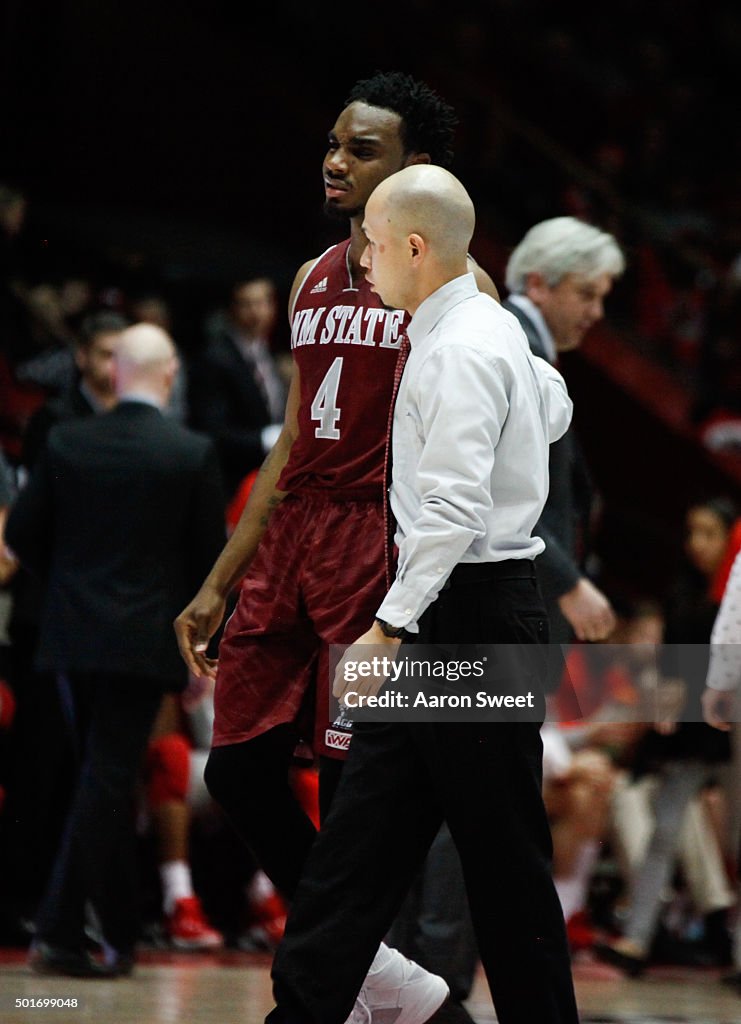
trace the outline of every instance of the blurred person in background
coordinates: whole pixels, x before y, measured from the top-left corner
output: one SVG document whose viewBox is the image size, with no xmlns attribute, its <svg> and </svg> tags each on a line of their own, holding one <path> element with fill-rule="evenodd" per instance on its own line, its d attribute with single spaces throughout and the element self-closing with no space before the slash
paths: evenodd
<svg viewBox="0 0 741 1024">
<path fill-rule="evenodd" d="M 17 571 L 18 563 L 11 551 L 6 547 L 4 535 L 8 512 L 15 495 L 15 475 L 3 452 L 0 447 L 0 587 L 5 587 L 10 581 Z"/>
<path fill-rule="evenodd" d="M 18 286 L 33 315 L 38 349 L 16 363 L 15 376 L 19 382 L 40 387 L 50 394 L 60 393 L 72 387 L 76 379 L 75 350 L 84 334 L 83 322 L 92 315 L 96 305 L 93 281 L 83 273 L 67 273 L 60 276 L 54 275 L 52 280 Z"/>
<path fill-rule="evenodd" d="M 531 228 L 511 254 L 506 269 L 506 282 L 510 295 L 503 305 L 519 319 L 533 353 L 555 364 L 560 353 L 577 349 L 590 329 L 604 316 L 604 301 L 626 264 L 615 237 L 572 217 L 557 217 L 542 222 Z M 572 426 L 563 438 L 551 446 L 549 461 L 550 490 L 543 514 L 535 533 L 546 541 L 546 549 L 538 559 L 538 573 L 551 624 L 551 643 L 566 643 L 573 639 L 596 641 L 605 639 L 615 626 L 615 616 L 607 598 L 585 575 L 581 566 L 587 553 L 583 534 L 590 515 L 591 491 L 587 466 Z"/>
<path fill-rule="evenodd" d="M 653 806 L 654 824 L 644 857 L 631 880 L 629 906 L 621 938 L 596 946 L 599 956 L 632 975 L 640 974 L 654 956 L 661 955 L 655 943 L 663 937 L 660 928 L 664 902 L 677 855 L 681 823 L 690 802 L 712 784 L 717 784 L 719 767 L 730 759 L 729 737 L 704 723 L 701 700 L 708 669 L 709 642 L 718 606 L 712 595 L 713 582 L 725 558 L 737 514 L 734 503 L 723 496 L 694 504 L 686 513 L 684 547 L 685 562 L 682 573 L 667 601 L 664 641 L 660 662 L 661 679 L 654 709 L 654 724 L 638 746 L 633 768 L 636 778 L 653 773 L 659 778 Z M 699 951 L 703 962 L 726 963 L 731 955 L 727 916 L 733 898 L 726 880 L 715 887 L 714 904 L 700 908 L 704 915 L 703 950 Z"/>
<path fill-rule="evenodd" d="M 73 786 L 74 756 L 65 701 L 52 674 L 38 671 L 35 661 L 45 588 L 44 580 L 22 567 L 12 578 L 12 603 L 8 626 L 10 639 L 9 674 L 18 697 L 17 719 L 9 756 L 9 818 L 6 839 L 0 854 L 6 873 L 16 881 L 4 901 L 9 922 L 8 929 L 22 940 L 31 927 L 45 886 Z M 127 322 L 117 314 L 102 312 L 85 318 L 75 350 L 63 350 L 69 357 L 73 378 L 67 389 L 45 401 L 30 418 L 21 440 L 20 477 L 28 476 L 44 450 L 49 432 L 57 424 L 106 412 L 115 405 L 114 364 L 115 347 Z"/>
<path fill-rule="evenodd" d="M 16 702 L 14 692 L 7 681 L 8 666 L 7 649 L 8 638 L 6 632 L 10 595 L 5 588 L 16 572 L 18 567 L 17 559 L 5 544 L 5 526 L 9 509 L 15 495 L 15 479 L 13 471 L 0 447 L 0 819 L 4 808 L 9 774 L 9 747 L 8 738 L 15 716 Z M 6 836 L 4 823 L 0 820 L 0 847 L 5 846 Z M 0 934 L 5 923 L 2 919 L 5 915 L 0 912 Z"/>
<path fill-rule="evenodd" d="M 73 362 L 75 380 L 58 395 L 48 400 L 32 417 L 25 432 L 23 443 L 22 464 L 29 469 L 34 465 L 52 427 L 57 423 L 110 410 L 116 402 L 114 378 L 114 363 L 116 344 L 128 321 L 117 313 L 101 312 L 89 315 L 82 323 L 80 337 L 70 358 Z"/>
<path fill-rule="evenodd" d="M 172 338 L 173 324 L 172 312 L 168 303 L 161 295 L 154 293 L 144 293 L 129 300 L 127 311 L 131 321 L 135 323 L 149 323 L 164 329 Z M 179 365 L 169 401 L 165 410 L 166 414 L 183 423 L 189 422 L 190 417 L 188 402 L 188 376 L 182 352 L 176 344 Z"/>
<path fill-rule="evenodd" d="M 734 851 L 738 852 L 741 838 L 741 732 L 739 725 L 741 710 L 741 554 L 737 554 L 733 564 L 712 631 L 710 665 L 702 702 L 705 721 L 719 731 L 732 733 L 734 752 L 734 764 L 729 780 L 729 796 L 732 812 L 731 837 Z M 722 980 L 741 994 L 741 914 L 737 914 L 733 942 L 733 956 L 734 972 Z"/>
<path fill-rule="evenodd" d="M 165 938 L 176 948 L 195 950 L 219 949 L 223 944 L 223 937 L 212 925 L 194 888 L 190 860 L 190 844 L 192 801 L 189 797 L 194 790 L 205 789 L 197 784 L 203 772 L 203 763 L 193 785 L 193 745 L 183 718 L 181 696 L 176 694 L 165 694 L 148 744 L 144 774 L 147 815 L 150 819 L 156 842 L 156 855 L 162 900 L 162 911 Z"/>
<path fill-rule="evenodd" d="M 533 225 L 510 255 L 505 274 L 509 296 L 503 305 L 519 320 L 533 353 L 556 365 L 560 354 L 578 348 L 591 328 L 604 317 L 604 301 L 626 265 L 615 237 L 573 217 L 555 217 Z M 588 527 L 591 514 L 592 489 L 587 466 L 573 426 L 549 450 L 549 491 L 543 513 L 535 531 L 547 544 L 537 561 L 538 575 L 549 617 L 551 645 L 561 645 L 576 639 L 583 641 L 605 641 L 618 623 L 608 598 L 587 577 L 583 568 L 588 554 Z M 608 757 L 587 743 L 577 752 L 570 748 L 557 725 L 545 726 L 546 797 L 554 826 L 555 876 L 567 923 L 571 921 L 572 941 L 582 928 L 589 879 L 597 861 L 616 775 Z M 551 649 L 552 687 L 556 685 L 564 666 L 559 647 Z M 570 736 L 572 746 L 577 746 L 574 732 Z"/>
<path fill-rule="evenodd" d="M 162 900 L 163 930 L 166 940 L 176 948 L 205 950 L 221 948 L 225 940 L 243 950 L 274 950 L 283 935 L 287 906 L 265 874 L 244 850 L 208 792 L 203 776 L 212 738 L 213 714 L 213 681 L 192 679 L 182 695 L 166 694 L 148 746 L 144 772 L 146 800 L 145 815 L 154 834 Z M 318 779 L 314 768 L 296 764 L 291 771 L 290 784 L 306 813 L 318 828 Z M 200 890 L 196 891 L 190 857 L 198 859 Z M 218 919 L 223 935 L 211 923 Z M 204 911 L 204 904 L 210 908 L 210 917 Z"/>
<path fill-rule="evenodd" d="M 277 317 L 277 295 L 273 282 L 267 278 L 257 278 L 239 282 L 233 287 L 228 317 L 209 342 L 201 358 L 195 362 L 191 376 L 190 401 L 194 425 L 210 435 L 217 445 L 229 496 L 233 495 L 244 477 L 260 465 L 279 435 L 285 411 L 286 389 L 270 350 L 270 341 Z"/>
<path fill-rule="evenodd" d="M 8 183 L 0 182 L 0 312 L 3 316 L 2 324 L 6 330 L 12 321 L 10 317 L 12 301 L 12 288 L 17 272 L 17 247 L 26 217 L 28 203 L 23 191 Z"/>
<path fill-rule="evenodd" d="M 115 405 L 109 412 L 58 424 L 51 432 L 28 483 L 14 505 L 7 526 L 7 542 L 26 565 L 46 578 L 37 660 L 38 669 L 55 674 L 66 695 L 78 743 L 79 774 L 63 837 L 37 921 L 29 962 L 39 972 L 89 977 L 113 977 L 131 972 L 138 929 L 133 812 L 134 788 L 141 760 L 164 692 L 182 690 L 187 680 L 168 626 L 188 592 L 210 564 L 224 539 L 223 498 L 215 450 L 209 441 L 162 416 L 178 368 L 173 343 L 161 328 L 138 324 L 119 335 L 115 356 Z M 93 906 L 103 937 L 103 960 L 93 960 L 85 948 L 86 906 Z"/>
<path fill-rule="evenodd" d="M 611 810 L 615 792 L 624 782 L 624 770 L 645 727 L 639 720 L 640 688 L 647 673 L 655 671 L 656 651 L 663 632 L 663 618 L 657 606 L 647 603 L 624 608 L 608 645 L 572 645 L 565 659 L 565 671 L 553 699 L 558 721 L 547 722 L 541 731 L 544 747 L 544 797 L 552 830 L 554 846 L 554 879 L 562 906 L 572 950 L 590 946 L 595 938 L 588 910 L 589 885 L 603 845 L 612 828 Z"/>
</svg>

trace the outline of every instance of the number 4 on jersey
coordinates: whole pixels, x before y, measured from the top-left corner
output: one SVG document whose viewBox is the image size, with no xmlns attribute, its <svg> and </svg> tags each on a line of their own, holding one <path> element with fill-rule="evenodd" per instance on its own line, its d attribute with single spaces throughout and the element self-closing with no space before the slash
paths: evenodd
<svg viewBox="0 0 741 1024">
<path fill-rule="evenodd" d="M 318 421 L 320 425 L 315 428 L 315 434 L 316 438 L 333 439 L 340 439 L 340 431 L 336 425 L 341 416 L 341 411 L 337 404 L 337 399 L 343 363 L 343 357 L 336 357 L 332 363 L 317 390 L 311 406 L 311 418 Z"/>
</svg>

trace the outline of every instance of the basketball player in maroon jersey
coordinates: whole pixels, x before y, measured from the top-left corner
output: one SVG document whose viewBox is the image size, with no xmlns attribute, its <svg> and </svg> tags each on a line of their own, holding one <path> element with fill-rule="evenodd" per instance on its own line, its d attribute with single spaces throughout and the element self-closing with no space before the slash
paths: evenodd
<svg viewBox="0 0 741 1024">
<path fill-rule="evenodd" d="M 455 119 L 451 108 L 426 86 L 401 73 L 387 73 L 357 83 L 329 135 L 329 147 L 323 166 L 326 213 L 350 223 L 350 238 L 303 265 L 296 275 L 289 302 L 294 363 L 283 431 L 261 469 L 240 522 L 200 590 L 174 623 L 181 652 L 193 674 L 216 676 L 214 738 L 205 777 L 209 789 L 277 887 L 291 898 L 316 831 L 289 788 L 288 772 L 298 741 L 310 741 L 320 758 L 320 802 L 324 815 L 350 741 L 350 721 L 329 719 L 329 645 L 351 643 L 371 620 L 385 593 L 383 502 L 383 475 L 386 429 L 396 358 L 407 317 L 402 311 L 385 309 L 366 283 L 360 259 L 366 243 L 361 227 L 365 203 L 375 186 L 395 171 L 415 163 L 449 164 Z M 430 1012 L 424 997 L 414 1006 L 415 989 L 429 989 L 428 975 L 413 964 L 414 975 L 397 979 L 410 1004 L 399 1024 L 425 1021 Z M 220 643 L 218 665 L 206 655 L 207 644 L 222 622 L 229 592 L 244 576 L 239 599 Z M 364 991 L 373 1005 L 372 981 L 400 968 L 385 957 L 391 952 L 382 946 Z M 480 289 L 498 297 L 490 278 L 472 263 Z"/>
</svg>

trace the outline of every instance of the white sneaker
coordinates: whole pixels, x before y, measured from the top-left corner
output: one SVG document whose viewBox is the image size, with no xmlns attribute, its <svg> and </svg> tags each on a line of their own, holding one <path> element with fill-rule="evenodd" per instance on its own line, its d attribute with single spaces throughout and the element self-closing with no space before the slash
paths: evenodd
<svg viewBox="0 0 741 1024">
<path fill-rule="evenodd" d="M 394 949 L 388 948 L 390 956 L 382 968 L 369 971 L 358 999 L 369 1009 L 372 1024 L 425 1024 L 446 1000 L 450 990 L 444 979 L 427 971 Z"/>
<path fill-rule="evenodd" d="M 353 1009 L 344 1024 L 372 1024 L 372 1019 L 370 1010 L 365 1000 L 365 993 L 362 989 L 356 1000 Z"/>
</svg>

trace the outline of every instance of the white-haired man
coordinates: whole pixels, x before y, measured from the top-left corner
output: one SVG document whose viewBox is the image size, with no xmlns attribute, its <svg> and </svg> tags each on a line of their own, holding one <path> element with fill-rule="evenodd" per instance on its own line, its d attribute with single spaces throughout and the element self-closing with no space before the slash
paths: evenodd
<svg viewBox="0 0 741 1024">
<path fill-rule="evenodd" d="M 506 284 L 510 294 L 504 305 L 519 319 L 533 352 L 555 364 L 559 353 L 578 348 L 589 330 L 604 316 L 604 301 L 626 264 L 615 237 L 573 217 L 557 217 L 535 224 L 512 252 L 506 270 Z M 550 491 L 537 533 L 546 541 L 546 550 L 538 559 L 538 572 L 551 623 L 551 641 L 564 644 L 574 638 L 591 641 L 604 640 L 614 629 L 615 617 L 607 597 L 584 576 L 576 556 L 578 520 L 587 518 L 589 486 L 586 466 L 572 429 L 549 451 Z"/>
</svg>

